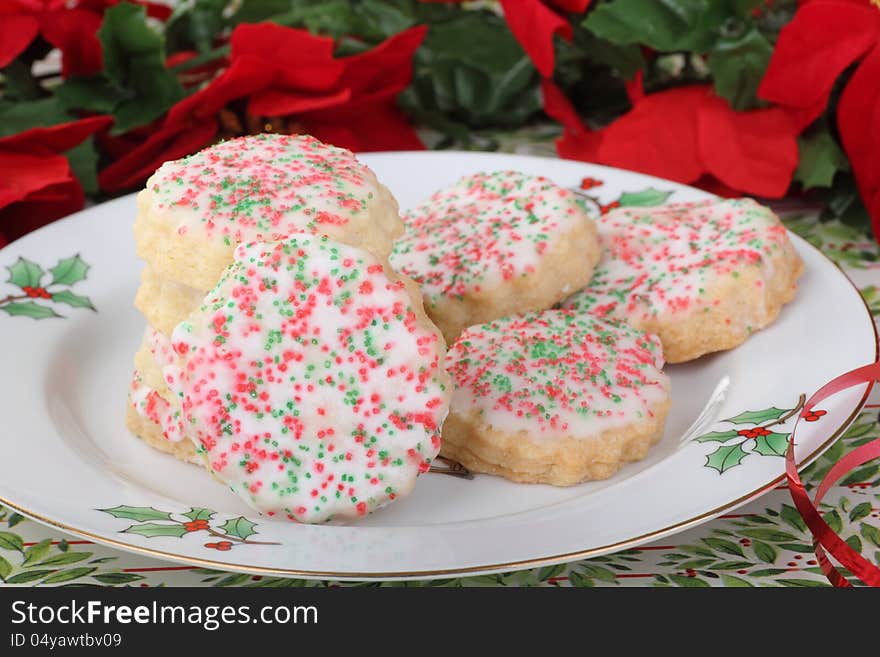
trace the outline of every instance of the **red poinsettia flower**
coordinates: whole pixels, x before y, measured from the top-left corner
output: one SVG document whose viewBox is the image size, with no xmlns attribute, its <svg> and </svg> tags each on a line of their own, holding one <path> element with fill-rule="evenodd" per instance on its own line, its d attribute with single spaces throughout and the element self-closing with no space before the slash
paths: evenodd
<svg viewBox="0 0 880 657">
<path fill-rule="evenodd" d="M 334 58 L 332 39 L 312 35 L 308 31 L 261 23 L 239 25 L 232 33 L 229 67 L 207 86 L 174 106 L 156 131 L 101 173 L 98 180 L 106 191 L 116 191 L 138 185 L 166 160 L 175 159 L 196 151 L 216 140 L 219 130 L 218 113 L 232 101 L 249 97 L 247 112 L 253 116 L 294 118 L 301 130 L 331 143 L 358 151 L 424 148 L 407 119 L 395 106 L 396 97 L 411 81 L 413 54 L 424 38 L 426 28 L 422 26 L 403 31 L 373 49 L 352 57 Z"/>
<path fill-rule="evenodd" d="M 53 220 L 82 208 L 85 197 L 80 185 L 72 173 L 67 159 L 62 153 L 79 144 L 92 134 L 112 123 L 111 117 L 92 117 L 45 128 L 34 128 L 9 137 L 0 138 L 0 231 L 7 240 L 14 239 Z"/>
<path fill-rule="evenodd" d="M 101 46 L 97 34 L 101 21 L 101 13 L 78 7 L 69 8 L 65 0 L 0 0 L 0 68 L 5 67 L 27 48 L 38 34 L 62 52 L 62 73 L 65 77 L 72 74 L 89 75 L 101 70 L 102 64 Z"/>
<path fill-rule="evenodd" d="M 574 33 L 566 15 L 584 13 L 589 5 L 591 0 L 500 0 L 506 21 L 515 37 L 527 53 L 542 76 L 548 78 L 552 76 L 555 65 L 554 37 L 557 35 L 570 42 Z"/>
<path fill-rule="evenodd" d="M 644 95 L 639 88 L 631 90 L 633 109 L 600 131 L 592 131 L 584 125 L 569 102 L 555 84 L 548 80 L 544 84 L 544 102 L 547 113 L 561 122 L 566 130 L 556 145 L 560 156 L 610 165 L 642 172 L 685 183 L 708 184 L 715 192 L 735 191 L 776 199 L 786 193 L 798 161 L 797 126 L 781 108 L 769 108 L 737 113 L 707 85 L 692 85 Z"/>
<path fill-rule="evenodd" d="M 825 111 L 834 83 L 842 72 L 856 62 L 858 66 L 843 90 L 837 109 L 837 125 L 843 146 L 849 158 L 862 198 L 872 217 L 875 235 L 880 239 L 880 169 L 875 161 L 880 148 L 880 7 L 866 1 L 838 0 L 817 0 L 801 6 L 790 23 L 782 30 L 767 71 L 759 89 L 759 96 L 787 108 L 797 119 L 800 126 L 806 126 Z"/>
</svg>

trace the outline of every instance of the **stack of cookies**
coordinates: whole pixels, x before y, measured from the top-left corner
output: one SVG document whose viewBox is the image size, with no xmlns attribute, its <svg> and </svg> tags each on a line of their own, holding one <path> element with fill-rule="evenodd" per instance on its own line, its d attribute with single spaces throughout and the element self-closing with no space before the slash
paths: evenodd
<svg viewBox="0 0 880 657">
<path fill-rule="evenodd" d="M 392 271 L 386 259 L 402 227 L 395 198 L 351 153 L 306 136 L 261 135 L 225 142 L 159 168 L 139 195 L 134 229 L 138 255 L 146 262 L 135 303 L 149 323 L 136 357 L 126 419 L 127 427 L 151 446 L 207 468 L 259 510 L 310 522 L 366 513 L 407 492 L 436 455 L 451 391 L 443 365 L 445 346 L 441 335 L 424 313 L 418 288 Z M 418 378 L 418 389 L 386 400 L 382 388 L 399 377 Z M 374 430 L 380 407 L 388 411 Z M 339 443 L 335 437 L 344 427 L 348 435 Z M 394 444 L 375 438 L 382 431 Z M 365 485 L 360 473 L 372 473 Z"/>
</svg>

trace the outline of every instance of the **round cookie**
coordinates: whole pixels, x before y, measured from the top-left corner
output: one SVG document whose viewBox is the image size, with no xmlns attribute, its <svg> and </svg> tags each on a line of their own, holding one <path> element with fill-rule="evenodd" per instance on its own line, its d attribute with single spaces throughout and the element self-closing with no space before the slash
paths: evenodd
<svg viewBox="0 0 880 657">
<path fill-rule="evenodd" d="M 705 354 L 735 347 L 776 318 L 782 306 L 793 299 L 803 266 L 780 220 L 768 209 L 749 199 L 733 199 L 669 205 L 656 208 L 628 208 L 612 211 L 598 220 L 602 258 L 589 285 L 565 301 L 563 306 L 605 318 L 623 320 L 660 338 L 667 361 L 674 363 L 691 360 Z"/>
<path fill-rule="evenodd" d="M 455 387 L 450 413 L 444 426 L 442 454 L 472 470 L 502 476 L 513 481 L 568 486 L 587 480 L 608 478 L 626 462 L 644 458 L 650 446 L 661 438 L 669 405 L 669 378 L 662 372 L 663 356 L 659 340 L 628 326 L 568 310 L 551 310 L 493 321 L 466 329 L 450 348 L 445 362 Z"/>
<path fill-rule="evenodd" d="M 395 243 L 391 258 L 392 266 L 415 280 L 421 287 L 427 311 L 450 343 L 465 327 L 516 313 L 549 308 L 586 284 L 599 257 L 599 249 L 595 226 L 578 203 L 574 194 L 546 179 L 511 171 L 467 175 L 450 187 L 437 192 L 426 201 L 405 214 L 405 234 Z"/>
<path fill-rule="evenodd" d="M 366 251 L 312 235 L 298 234 L 277 242 L 240 245 L 232 264 L 198 310 L 176 328 L 170 338 L 177 362 L 164 366 L 165 382 L 181 401 L 185 430 L 201 451 L 211 472 L 257 510 L 308 523 L 364 515 L 409 492 L 440 449 L 440 428 L 448 410 L 451 385 L 443 366 L 444 342 L 404 283 Z"/>
<path fill-rule="evenodd" d="M 182 321 L 194 310 L 199 307 L 207 292 L 176 281 L 169 278 L 160 277 L 148 263 L 143 269 L 141 275 L 141 282 L 136 294 L 134 305 L 145 317 L 149 325 L 169 336 L 176 325 Z"/>
<path fill-rule="evenodd" d="M 232 259 L 233 250 L 238 243 L 277 240 L 299 232 L 327 235 L 341 242 L 363 248 L 384 259 L 389 254 L 394 239 L 403 231 L 395 199 L 368 167 L 359 162 L 350 151 L 327 145 L 310 136 L 262 134 L 224 141 L 185 158 L 164 163 L 147 182 L 145 189 L 138 194 L 138 212 L 134 228 L 138 255 L 152 265 L 157 275 L 203 291 L 210 290 Z"/>
</svg>

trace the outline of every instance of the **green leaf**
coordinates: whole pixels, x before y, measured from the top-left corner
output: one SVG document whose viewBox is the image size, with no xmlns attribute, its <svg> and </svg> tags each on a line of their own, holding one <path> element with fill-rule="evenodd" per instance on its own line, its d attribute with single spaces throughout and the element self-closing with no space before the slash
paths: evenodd
<svg viewBox="0 0 880 657">
<path fill-rule="evenodd" d="M 724 35 L 716 43 L 708 59 L 708 65 L 713 77 L 716 93 L 728 101 L 735 110 L 741 111 L 758 107 L 757 90 L 763 77 L 773 51 L 771 44 L 756 28 L 753 27 L 741 34 Z"/>
<path fill-rule="evenodd" d="M 725 4 L 716 0 L 665 0 L 661 2 L 654 0 L 615 0 L 597 4 L 582 25 L 596 35 L 618 44 L 642 44 L 661 51 L 674 51 L 691 50 L 704 53 L 715 43 L 720 26 L 729 15 L 729 9 Z"/>
<path fill-rule="evenodd" d="M 29 301 L 30 302 L 17 302 L 0 305 L 0 311 L 3 311 L 12 316 L 25 316 L 33 319 L 60 318 L 62 316 L 49 307 Z"/>
<path fill-rule="evenodd" d="M 97 178 L 98 152 L 94 147 L 94 138 L 90 137 L 77 146 L 65 153 L 72 171 L 82 187 L 85 195 L 94 195 L 98 193 L 99 189 Z"/>
<path fill-rule="evenodd" d="M 800 513 L 792 506 L 784 504 L 781 511 L 780 516 L 782 520 L 800 532 L 806 532 L 807 528 Z"/>
<path fill-rule="evenodd" d="M 736 424 L 760 424 L 769 420 L 777 420 L 793 409 L 781 409 L 774 407 L 756 411 L 747 411 L 725 420 L 724 421 Z"/>
<path fill-rule="evenodd" d="M 0 532 L 0 549 L 13 550 L 21 552 L 23 551 L 23 542 L 20 536 L 17 535 L 10 532 Z"/>
<path fill-rule="evenodd" d="M 179 538 L 185 535 L 187 531 L 183 525 L 177 524 L 142 523 L 144 524 L 133 525 L 124 530 L 123 533 L 137 534 L 149 538 L 164 536 L 171 536 Z"/>
<path fill-rule="evenodd" d="M 2 69 L 2 76 L 5 84 L 4 89 L 4 97 L 9 100 L 20 101 L 34 100 L 40 98 L 42 94 L 41 86 L 32 73 L 32 63 L 24 58 L 18 58 Z"/>
<path fill-rule="evenodd" d="M 12 564 L 8 560 L 1 556 L 0 557 L 0 580 L 6 581 L 13 569 Z"/>
<path fill-rule="evenodd" d="M 25 520 L 25 517 L 18 513 L 14 512 L 7 518 L 7 524 L 10 529 L 15 526 L 21 522 Z"/>
<path fill-rule="evenodd" d="M 843 528 L 843 523 L 841 518 L 839 514 L 836 510 L 833 510 L 823 515 L 824 520 L 835 533 L 841 533 Z"/>
<path fill-rule="evenodd" d="M 52 300 L 56 302 L 65 304 L 77 308 L 87 308 L 93 311 L 97 311 L 89 298 L 85 296 L 75 294 L 68 289 L 52 294 Z"/>
<path fill-rule="evenodd" d="M 613 583 L 617 583 L 617 577 L 613 571 L 605 568 L 590 564 L 583 564 L 580 570 L 584 575 L 590 578 Z"/>
<path fill-rule="evenodd" d="M 634 192 L 623 192 L 618 200 L 621 207 L 652 207 L 662 205 L 673 192 L 661 190 L 653 188 L 646 189 Z"/>
<path fill-rule="evenodd" d="M 111 114 L 117 105 L 124 97 L 123 90 L 102 74 L 90 76 L 76 76 L 69 78 L 55 88 L 55 95 L 62 107 L 69 111 L 78 110 L 86 110 L 101 114 Z"/>
<path fill-rule="evenodd" d="M 872 509 L 872 504 L 869 502 L 862 502 L 854 507 L 848 516 L 852 523 L 870 515 Z"/>
<path fill-rule="evenodd" d="M 53 556 L 43 561 L 38 565 L 43 566 L 58 566 L 67 565 L 88 559 L 93 556 L 92 553 L 86 552 L 65 552 Z"/>
<path fill-rule="evenodd" d="M 72 569 L 60 571 L 46 578 L 41 582 L 44 584 L 55 584 L 69 581 L 83 577 L 95 571 L 97 569 L 90 567 L 81 567 Z"/>
<path fill-rule="evenodd" d="M 872 525 L 865 523 L 860 523 L 860 534 L 874 545 L 880 548 L 880 529 Z"/>
<path fill-rule="evenodd" d="M 682 587 L 693 588 L 707 588 L 711 586 L 708 583 L 697 577 L 690 577 L 672 574 L 670 574 L 669 577 L 671 581 Z"/>
<path fill-rule="evenodd" d="M 771 529 L 755 528 L 757 529 L 745 529 L 741 530 L 742 534 L 750 538 L 773 543 L 790 542 L 794 542 L 798 539 L 793 535 L 783 531 Z"/>
<path fill-rule="evenodd" d="M 250 576 L 246 574 L 233 574 L 225 577 L 214 583 L 212 586 L 219 587 L 238 586 L 250 580 Z"/>
<path fill-rule="evenodd" d="M 725 586 L 730 587 L 754 587 L 754 585 L 743 579 L 731 575 L 725 574 L 721 574 L 721 579 Z"/>
<path fill-rule="evenodd" d="M 11 266 L 7 267 L 10 274 L 8 282 L 21 288 L 28 287 L 39 287 L 42 278 L 45 272 L 38 264 L 20 257 L 18 261 Z"/>
<path fill-rule="evenodd" d="M 760 540 L 756 540 L 752 542 L 752 547 L 757 557 L 763 562 L 772 564 L 775 563 L 778 555 L 776 548 Z"/>
<path fill-rule="evenodd" d="M 853 535 L 849 537 L 844 541 L 850 546 L 851 550 L 852 549 L 858 553 L 862 553 L 862 541 L 858 535 Z"/>
<path fill-rule="evenodd" d="M 569 582 L 573 587 L 584 588 L 588 588 L 595 587 L 595 582 L 590 578 L 576 571 L 569 572 Z"/>
<path fill-rule="evenodd" d="M 727 561 L 717 563 L 711 567 L 711 570 L 741 570 L 750 568 L 753 564 L 747 561 Z"/>
<path fill-rule="evenodd" d="M 721 474 L 734 467 L 740 464 L 747 454 L 742 448 L 741 444 L 738 443 L 730 446 L 720 446 L 713 452 L 707 456 L 706 466 L 715 469 Z"/>
<path fill-rule="evenodd" d="M 113 572 L 115 573 L 104 573 L 93 575 L 93 578 L 104 584 L 111 585 L 117 585 L 129 583 L 145 579 L 142 575 L 131 573 Z"/>
<path fill-rule="evenodd" d="M 75 118 L 64 111 L 57 99 L 51 97 L 35 101 L 10 103 L 0 110 L 0 137 L 15 134 L 35 127 L 46 127 L 70 121 Z"/>
<path fill-rule="evenodd" d="M 798 139 L 799 149 L 799 163 L 794 175 L 794 180 L 802 183 L 804 189 L 819 187 L 831 187 L 837 171 L 849 171 L 849 161 L 838 144 L 827 128 L 823 128 L 808 135 L 803 135 Z"/>
<path fill-rule="evenodd" d="M 556 564 L 540 568 L 535 572 L 538 581 L 544 581 L 560 575 L 565 571 L 565 564 Z"/>
<path fill-rule="evenodd" d="M 694 439 L 697 442 L 725 442 L 731 439 L 740 436 L 736 430 L 729 430 L 727 431 L 715 431 L 700 435 Z"/>
<path fill-rule="evenodd" d="M 766 569 L 761 569 L 753 571 L 749 573 L 751 577 L 755 578 L 766 577 L 771 577 L 788 571 L 784 568 L 768 568 Z"/>
<path fill-rule="evenodd" d="M 201 520 L 209 520 L 217 513 L 207 508 L 200 508 L 194 507 L 190 510 L 182 515 L 188 518 L 192 521 Z"/>
<path fill-rule="evenodd" d="M 138 521 L 155 520 L 172 520 L 172 514 L 169 512 L 161 511 L 152 507 L 135 507 L 122 505 L 112 508 L 98 510 L 111 514 L 116 518 L 120 518 Z"/>
<path fill-rule="evenodd" d="M 5 580 L 7 584 L 18 584 L 31 582 L 42 578 L 53 573 L 53 570 L 32 570 L 19 573 Z"/>
<path fill-rule="evenodd" d="M 35 563 L 44 557 L 51 549 L 51 539 L 46 539 L 30 547 L 25 550 L 25 558 L 22 564 L 24 566 L 28 566 Z"/>
<path fill-rule="evenodd" d="M 243 516 L 228 520 L 220 527 L 226 534 L 240 538 L 245 539 L 257 532 L 253 530 L 257 525 Z"/>
<path fill-rule="evenodd" d="M 714 549 L 725 553 L 737 556 L 745 557 L 745 554 L 740 545 L 728 540 L 712 537 L 708 537 L 701 540 Z"/>
<path fill-rule="evenodd" d="M 121 101 L 115 105 L 113 112 L 115 119 L 113 134 L 120 134 L 149 123 L 160 116 L 185 95 L 175 75 L 165 67 L 164 40 L 148 23 L 144 7 L 121 2 L 107 10 L 98 35 L 102 44 L 104 61 L 104 73 L 109 81 L 123 90 Z"/>
<path fill-rule="evenodd" d="M 224 16 L 224 11 L 229 3 L 228 0 L 197 0 L 193 2 L 179 5 L 165 24 L 165 33 L 169 43 L 169 48 L 180 50 L 193 46 L 200 52 L 206 52 L 211 50 L 217 37 L 226 25 L 227 21 Z"/>
<path fill-rule="evenodd" d="M 831 585 L 827 581 L 800 579 L 795 578 L 793 579 L 785 579 L 782 578 L 774 580 L 788 587 L 826 587 Z"/>
<path fill-rule="evenodd" d="M 789 434 L 772 432 L 766 435 L 759 436 L 755 439 L 756 443 L 754 451 L 765 456 L 784 456 L 788 446 Z"/>
</svg>

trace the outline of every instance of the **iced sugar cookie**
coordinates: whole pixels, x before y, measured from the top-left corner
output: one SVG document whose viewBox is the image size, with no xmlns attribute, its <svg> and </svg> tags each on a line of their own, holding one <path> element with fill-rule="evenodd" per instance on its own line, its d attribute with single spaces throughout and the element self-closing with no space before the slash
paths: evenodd
<svg viewBox="0 0 880 657">
<path fill-rule="evenodd" d="M 777 216 L 749 198 L 669 205 L 656 208 L 631 208 L 615 210 L 597 220 L 603 256 L 589 285 L 566 301 L 563 306 L 603 317 L 624 320 L 633 326 L 659 336 L 668 362 L 688 361 L 707 353 L 738 347 L 749 335 L 773 322 L 783 305 L 793 299 L 803 265 Z"/>
<path fill-rule="evenodd" d="M 167 389 L 159 390 L 150 386 L 140 371 L 134 370 L 129 391 L 129 403 L 125 419 L 126 427 L 152 447 L 171 454 L 181 460 L 197 464 L 201 463 L 193 443 L 185 438 L 182 430 L 180 409 Z"/>
<path fill-rule="evenodd" d="M 664 363 L 660 341 L 631 327 L 568 310 L 548 310 L 495 321 L 466 329 L 450 348 L 445 362 L 455 387 L 449 416 L 443 427 L 443 454 L 474 471 L 499 475 L 517 482 L 542 483 L 564 486 L 611 476 L 626 462 L 644 458 L 649 447 L 661 438 L 669 405 L 669 380 L 661 370 Z"/>
<path fill-rule="evenodd" d="M 384 259 L 402 228 L 396 202 L 367 166 L 360 163 L 350 151 L 327 145 L 309 136 L 263 134 L 224 141 L 185 158 L 164 163 L 149 180 L 138 196 L 138 213 L 134 228 L 138 255 L 152 266 L 157 275 L 202 291 L 210 290 L 231 260 L 235 245 L 245 242 L 277 240 L 296 232 L 323 234 L 342 242 L 363 248 Z"/>
<path fill-rule="evenodd" d="M 427 312 L 450 342 L 466 327 L 515 313 L 549 308 L 586 284 L 599 257 L 595 226 L 576 201 L 572 193 L 546 179 L 511 171 L 468 175 L 450 187 L 439 191 L 404 216 L 405 233 L 395 244 L 391 257 L 392 266 L 416 281 L 421 287 Z"/>
<path fill-rule="evenodd" d="M 186 433 L 198 446 L 213 474 L 260 512 L 283 514 L 301 522 L 321 522 L 332 518 L 364 515 L 409 492 L 440 449 L 440 428 L 447 412 L 451 388 L 442 362 L 446 350 L 441 336 L 401 281 L 368 252 L 321 237 L 299 234 L 278 242 L 243 245 L 236 248 L 234 261 L 199 309 L 175 329 L 170 340 L 178 361 L 163 368 L 166 383 L 180 400 Z"/>
</svg>

